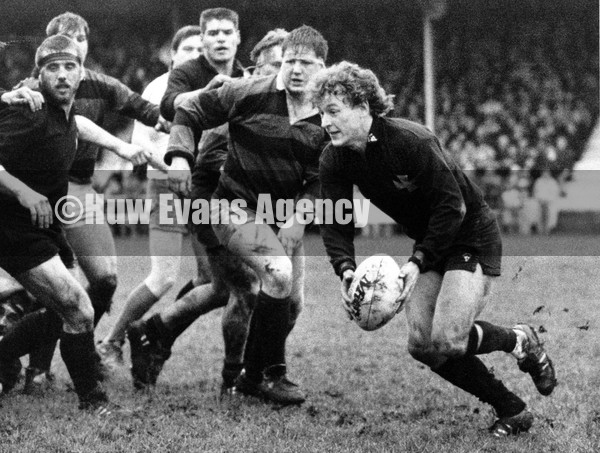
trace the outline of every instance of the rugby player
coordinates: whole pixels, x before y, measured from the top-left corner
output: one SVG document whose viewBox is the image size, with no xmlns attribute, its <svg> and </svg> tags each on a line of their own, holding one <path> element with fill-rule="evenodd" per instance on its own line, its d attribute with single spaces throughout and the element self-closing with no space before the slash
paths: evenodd
<svg viewBox="0 0 600 453">
<path fill-rule="evenodd" d="M 122 349 L 126 330 L 130 323 L 138 319 L 171 288 L 175 281 L 180 268 L 183 238 L 187 231 L 186 225 L 180 225 L 176 223 L 162 225 L 159 221 L 161 195 L 170 195 L 175 199 L 178 195 L 169 189 L 166 168 L 163 162 L 168 142 L 168 134 L 159 131 L 136 121 L 131 140 L 151 152 L 155 161 L 163 164 L 149 167 L 147 173 L 148 180 L 147 191 L 147 198 L 153 200 L 150 215 L 149 246 L 151 258 L 151 271 L 144 281 L 129 294 L 122 312 L 108 334 L 97 346 L 98 351 L 104 362 L 109 368 L 117 364 L 123 365 Z M 177 31 L 171 43 L 171 66 L 176 67 L 191 59 L 197 59 L 202 53 L 201 28 L 197 26 L 186 26 Z M 141 97 L 159 105 L 167 87 L 169 71 L 150 82 Z"/>
<path fill-rule="evenodd" d="M 211 207 L 214 230 L 219 241 L 231 255 L 238 256 L 259 276 L 260 288 L 252 315 L 244 361 L 245 370 L 236 381 L 236 388 L 243 393 L 264 395 L 277 386 L 285 396 L 283 403 L 300 403 L 306 398 L 297 385 L 288 380 L 285 357 L 285 343 L 291 327 L 290 318 L 291 294 L 303 292 L 303 257 L 301 249 L 304 224 L 294 221 L 285 229 L 256 218 L 259 196 L 266 193 L 275 205 L 279 201 L 314 196 L 318 186 L 317 166 L 320 153 L 325 143 L 325 135 L 319 124 L 319 119 L 306 90 L 312 75 L 324 67 L 327 54 L 327 43 L 320 33 L 308 26 L 303 26 L 291 32 L 283 42 L 283 63 L 278 75 L 229 82 L 218 89 L 202 93 L 190 99 L 177 110 L 165 162 L 170 165 L 169 177 L 184 193 L 190 185 L 190 168 L 194 158 L 195 144 L 203 130 L 228 122 L 230 138 L 227 158 L 213 198 L 216 203 Z M 240 219 L 228 204 L 235 200 L 244 201 L 244 218 Z"/>
<path fill-rule="evenodd" d="M 411 355 L 444 379 L 492 406 L 499 417 L 490 429 L 495 436 L 501 437 L 529 430 L 534 419 L 524 401 L 504 386 L 476 355 L 504 350 L 516 357 L 521 370 L 530 374 L 541 395 L 550 395 L 556 384 L 554 368 L 533 327 L 520 323 L 511 329 L 476 320 L 484 307 L 494 279 L 500 275 L 502 246 L 497 222 L 478 189 L 443 150 L 437 138 L 425 127 L 406 120 L 389 118 L 385 115 L 392 107 L 392 102 L 373 73 L 354 64 L 342 62 L 320 73 L 315 79 L 314 100 L 320 111 L 323 126 L 331 138 L 331 142 L 321 155 L 320 174 L 322 197 L 335 203 L 341 199 L 352 199 L 353 185 L 357 185 L 363 194 L 404 228 L 408 236 L 415 240 L 412 256 L 399 270 L 405 285 L 400 299 L 405 299 L 409 333 L 408 348 Z M 348 311 L 353 310 L 349 288 L 356 268 L 353 242 L 354 226 L 333 223 L 321 226 L 322 236 L 336 274 L 342 279 L 341 292 Z"/>
<path fill-rule="evenodd" d="M 215 88 L 234 77 L 241 77 L 245 74 L 242 65 L 235 57 L 240 40 L 238 14 L 234 11 L 224 8 L 215 8 L 202 11 L 200 18 L 200 38 L 203 54 L 175 65 L 169 73 L 166 88 L 162 97 L 161 109 L 166 119 L 172 120 L 175 108 L 187 99 L 203 91 Z M 159 300 L 160 296 L 169 289 L 172 282 L 161 295 L 156 281 L 143 283 L 135 289 L 128 299 L 122 314 L 114 328 L 98 349 L 106 363 L 122 363 L 122 346 L 124 333 L 130 323 L 138 319 Z M 178 298 L 196 285 L 210 281 L 210 277 L 205 270 L 209 268 L 204 250 L 199 245 L 194 247 L 197 261 L 198 277 L 185 285 Z M 176 220 L 170 225 L 159 225 L 156 210 L 153 219 L 155 232 L 162 241 L 169 232 L 176 231 L 182 233 L 187 231 L 187 225 L 179 225 Z M 227 135 L 227 127 L 223 127 L 212 133 L 209 147 L 226 149 Z M 163 255 L 159 261 L 176 261 L 168 258 L 181 251 L 181 244 L 177 249 L 172 242 L 163 245 L 152 254 L 159 252 Z M 163 193 L 180 194 L 171 190 L 165 185 L 161 185 L 160 189 Z M 136 374 L 134 370 L 134 384 L 140 387 L 142 380 L 135 378 Z M 184 329 L 197 317 L 191 317 Z M 162 274 L 160 279 L 168 278 L 170 274 Z M 203 143 L 199 143 L 201 149 L 206 147 Z M 160 198 L 160 192 L 155 197 Z"/>
<path fill-rule="evenodd" d="M 105 132 L 85 118 L 75 119 L 74 98 L 83 75 L 83 53 L 78 45 L 66 36 L 53 36 L 46 39 L 37 50 L 35 60 L 39 74 L 40 88 L 45 100 L 41 109 L 31 113 L 29 106 L 11 106 L 0 109 L 0 209 L 4 217 L 0 229 L 0 266 L 19 281 L 21 285 L 49 309 L 45 318 L 24 318 L 12 327 L 0 341 L 0 392 L 7 393 L 16 384 L 21 366 L 19 358 L 43 343 L 59 329 L 61 354 L 78 395 L 80 408 L 92 410 L 103 416 L 111 413 L 111 405 L 105 392 L 100 385 L 93 335 L 94 310 L 87 293 L 68 269 L 74 266 L 74 258 L 59 221 L 54 219 L 55 208 L 60 199 L 67 195 L 69 171 L 75 158 L 79 130 L 80 140 L 93 140 Z M 139 150 L 130 155 L 138 164 L 145 161 L 144 154 Z M 132 149 L 125 146 L 124 156 Z"/>
<path fill-rule="evenodd" d="M 187 99 L 192 98 L 205 90 L 216 88 L 225 82 L 235 78 L 243 77 L 245 72 L 241 63 L 235 58 L 241 39 L 239 29 L 239 16 L 235 11 L 225 8 L 213 8 L 202 11 L 200 17 L 200 26 L 202 31 L 203 55 L 197 59 L 190 61 L 171 71 L 169 78 L 167 89 L 161 103 L 161 113 L 169 122 L 173 120 L 176 109 Z M 207 258 L 201 247 L 193 237 L 193 242 L 199 276 L 184 285 L 175 298 L 180 298 L 195 286 L 205 283 L 209 280 L 201 271 L 208 268 Z M 227 139 L 227 126 L 222 126 L 211 139 L 217 141 L 218 134 L 225 143 Z"/>
<path fill-rule="evenodd" d="M 108 224 L 94 222 L 92 217 L 95 213 L 85 211 L 78 222 L 65 226 L 67 238 L 77 257 L 77 261 L 89 284 L 87 291 L 94 307 L 95 325 L 110 308 L 117 283 L 117 266 L 114 240 Z M 84 75 L 76 94 L 75 103 L 78 114 L 88 118 L 96 124 L 101 124 L 107 112 L 111 111 L 139 121 L 148 126 L 163 127 L 158 106 L 147 101 L 116 79 L 84 68 Z M 69 195 L 78 197 L 85 210 L 85 196 L 96 194 L 91 183 L 99 146 L 90 142 L 80 141 L 78 145 L 77 154 L 69 173 Z M 89 26 L 83 17 L 71 12 L 67 12 L 53 18 L 48 24 L 46 30 L 47 36 L 64 35 L 72 39 L 81 50 L 83 65 L 88 51 Z M 30 380 L 49 372 L 54 348 L 49 341 L 44 343 L 44 347 L 30 357 L 28 375 Z M 15 93 L 5 93 L 1 98 L 6 102 L 22 103 L 27 102 L 35 108 L 40 108 L 39 98 L 28 98 L 27 88 L 22 87 Z M 36 87 L 37 81 L 33 80 L 32 87 Z"/>
<path fill-rule="evenodd" d="M 216 237 L 210 224 L 198 224 L 195 228 L 199 241 L 205 246 L 211 269 L 212 282 L 195 288 L 174 303 L 166 307 L 148 320 L 135 323 L 128 332 L 132 347 L 132 371 L 136 387 L 155 384 L 164 362 L 171 355 L 171 347 L 178 336 L 199 316 L 227 304 L 223 318 L 223 333 L 225 345 L 225 358 L 222 373 L 223 380 L 221 388 L 221 396 L 233 393 L 235 382 L 243 367 L 243 355 L 249 324 L 250 315 L 258 289 L 258 282 L 254 273 L 236 256 L 229 254 Z M 192 179 L 192 200 L 209 200 L 217 186 L 221 168 L 227 156 L 226 142 L 214 136 L 218 128 L 208 132 L 201 155 L 196 159 Z M 279 73 L 282 61 L 282 44 L 288 33 L 282 29 L 276 29 L 269 32 L 251 51 L 250 58 L 255 64 L 253 76 L 258 77 Z M 292 297 L 290 324 L 294 324 L 302 304 L 302 291 L 297 291 Z M 276 387 L 268 391 L 274 395 L 266 395 L 270 399 L 277 399 Z"/>
</svg>

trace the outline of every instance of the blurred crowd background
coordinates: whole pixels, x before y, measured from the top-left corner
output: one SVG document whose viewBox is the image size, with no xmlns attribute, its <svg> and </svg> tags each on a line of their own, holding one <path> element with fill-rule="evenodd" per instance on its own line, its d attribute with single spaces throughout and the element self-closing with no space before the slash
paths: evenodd
<svg viewBox="0 0 600 453">
<path fill-rule="evenodd" d="M 436 132 L 445 147 L 472 176 L 484 191 L 488 202 L 498 213 L 506 231 L 543 232 L 552 230 L 552 213 L 546 215 L 549 225 L 526 221 L 527 203 L 531 198 L 559 197 L 597 121 L 599 108 L 598 3 L 593 1 L 522 2 L 504 1 L 498 2 L 455 0 L 450 2 L 446 14 L 434 23 Z M 249 52 L 268 30 L 277 27 L 292 29 L 304 23 L 314 26 L 322 32 L 330 44 L 329 63 L 346 59 L 370 68 L 378 75 L 387 91 L 395 95 L 394 115 L 424 123 L 422 17 L 420 8 L 401 7 L 402 2 L 374 1 L 311 2 L 306 0 L 291 3 L 260 0 L 238 4 L 203 2 L 201 6 L 182 3 L 178 15 L 166 14 L 162 18 L 110 20 L 110 14 L 95 17 L 85 16 L 91 27 L 89 56 L 85 66 L 116 77 L 140 94 L 149 82 L 167 70 L 169 61 L 168 48 L 174 25 L 196 24 L 200 9 L 224 5 L 240 12 L 242 41 L 237 54 L 242 63 L 249 65 Z M 2 41 L 18 41 L 0 50 L 0 86 L 9 88 L 31 72 L 35 47 L 43 38 L 43 29 L 51 15 L 28 29 L 0 37 Z M 139 191 L 144 177 L 138 172 L 133 176 L 118 174 L 102 183 L 112 194 L 124 193 L 132 187 Z M 532 217 L 543 215 L 543 200 L 539 199 L 540 208 Z M 113 119 L 112 130 L 122 127 L 120 120 Z"/>
</svg>

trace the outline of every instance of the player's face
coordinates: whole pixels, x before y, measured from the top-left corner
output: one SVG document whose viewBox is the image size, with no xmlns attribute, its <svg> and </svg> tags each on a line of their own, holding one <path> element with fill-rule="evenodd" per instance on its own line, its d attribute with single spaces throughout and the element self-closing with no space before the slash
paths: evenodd
<svg viewBox="0 0 600 453">
<path fill-rule="evenodd" d="M 76 43 L 79 48 L 81 52 L 82 58 L 82 65 L 85 60 L 88 52 L 88 41 L 87 36 L 84 29 L 81 28 L 75 31 L 61 31 L 60 35 L 61 34 L 70 38 Z"/>
<path fill-rule="evenodd" d="M 367 140 L 370 124 L 370 116 L 368 105 L 364 104 L 352 107 L 343 96 L 339 95 L 327 94 L 320 104 L 319 109 L 321 115 L 322 127 L 329 133 L 333 146 L 346 146 L 356 148 L 360 148 Z"/>
<path fill-rule="evenodd" d="M 288 92 L 293 95 L 299 95 L 305 93 L 310 80 L 318 71 L 324 67 L 324 63 L 322 59 L 317 57 L 313 49 L 302 48 L 287 48 L 283 55 L 283 60 L 281 68 L 282 79 Z"/>
<path fill-rule="evenodd" d="M 211 62 L 221 64 L 232 61 L 235 57 L 240 40 L 239 32 L 235 27 L 234 23 L 228 20 L 224 20 L 212 19 L 206 23 L 206 27 L 202 37 L 202 43 L 205 57 Z"/>
<path fill-rule="evenodd" d="M 264 76 L 278 73 L 281 68 L 283 55 L 282 54 L 282 46 L 274 46 L 263 51 L 259 54 L 256 60 L 256 68 L 253 75 L 258 76 Z"/>
<path fill-rule="evenodd" d="M 82 76 L 82 68 L 80 64 L 73 60 L 69 59 L 57 59 L 49 62 L 41 68 L 39 77 L 42 91 L 60 105 L 69 104 L 74 98 Z"/>
<path fill-rule="evenodd" d="M 200 35 L 193 35 L 188 37 L 181 41 L 177 49 L 172 56 L 173 67 L 175 67 L 186 61 L 197 58 L 202 54 L 202 40 Z"/>
</svg>

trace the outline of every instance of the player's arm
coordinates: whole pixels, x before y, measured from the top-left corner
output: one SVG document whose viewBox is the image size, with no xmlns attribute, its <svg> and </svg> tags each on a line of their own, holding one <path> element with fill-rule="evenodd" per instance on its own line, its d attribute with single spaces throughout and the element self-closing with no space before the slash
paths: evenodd
<svg viewBox="0 0 600 453">
<path fill-rule="evenodd" d="M 174 121 L 177 108 L 181 107 L 185 102 L 196 97 L 203 92 L 220 87 L 226 81 L 233 80 L 225 75 L 218 74 L 204 87 L 194 90 L 192 82 L 186 71 L 190 70 L 185 63 L 182 67 L 173 68 L 170 73 L 166 90 L 160 104 L 160 111 L 162 116 L 169 121 Z"/>
<path fill-rule="evenodd" d="M 87 118 L 80 115 L 76 115 L 76 120 L 80 139 L 86 141 L 90 142 L 107 149 L 113 152 L 122 158 L 130 161 L 135 165 L 145 164 L 148 160 L 143 148 L 137 145 L 127 143 L 119 139 L 98 126 Z"/>
<path fill-rule="evenodd" d="M 0 163 L 0 191 L 10 195 L 17 199 L 22 206 L 30 211 L 32 224 L 42 228 L 48 228 L 53 222 L 52 208 L 47 197 L 35 191 L 20 180 L 12 175 Z"/>
<path fill-rule="evenodd" d="M 148 101 L 115 78 L 99 74 L 97 74 L 93 82 L 99 84 L 104 96 L 108 101 L 110 110 L 117 112 L 129 118 L 139 121 L 148 126 L 155 127 L 159 125 L 160 115 L 159 106 Z"/>
<path fill-rule="evenodd" d="M 26 86 L 22 86 L 11 91 L 5 91 L 0 89 L 0 102 L 9 105 L 28 104 L 32 111 L 37 111 L 41 109 L 42 105 L 45 101 L 43 95 L 38 91 L 33 90 Z"/>
<path fill-rule="evenodd" d="M 347 270 L 353 271 L 356 267 L 354 245 L 354 222 L 343 224 L 338 223 L 335 215 L 331 212 L 319 213 L 322 215 L 320 228 L 326 251 L 336 274 L 342 278 Z M 353 183 L 344 176 L 342 165 L 335 157 L 331 148 L 326 148 L 321 157 L 319 172 L 321 184 L 321 198 L 327 203 L 331 202 L 334 207 L 339 200 L 353 200 Z"/>
</svg>

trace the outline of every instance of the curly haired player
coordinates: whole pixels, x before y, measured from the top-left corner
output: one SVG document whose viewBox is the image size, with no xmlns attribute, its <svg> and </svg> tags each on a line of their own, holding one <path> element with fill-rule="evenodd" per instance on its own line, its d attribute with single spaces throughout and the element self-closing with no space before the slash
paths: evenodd
<svg viewBox="0 0 600 453">
<path fill-rule="evenodd" d="M 490 430 L 497 437 L 529 430 L 534 418 L 524 402 L 491 373 L 476 355 L 502 350 L 515 356 L 521 370 L 530 374 L 539 392 L 547 396 L 553 391 L 556 381 L 553 365 L 532 327 L 521 323 L 511 329 L 476 320 L 483 309 L 494 278 L 500 274 L 502 246 L 498 226 L 480 191 L 442 149 L 438 140 L 428 129 L 410 121 L 385 117 L 393 104 L 373 73 L 354 64 L 342 62 L 317 75 L 313 95 L 320 112 L 323 126 L 331 138 L 331 143 L 322 153 L 319 172 L 323 199 L 352 199 L 353 185 L 357 185 L 363 194 L 404 228 L 407 235 L 415 240 L 413 254 L 399 271 L 405 287 L 400 298 L 405 299 L 409 333 L 408 348 L 411 355 L 447 381 L 492 405 L 499 417 Z M 342 279 L 341 291 L 349 311 L 351 302 L 348 292 L 355 268 L 353 224 L 342 225 L 335 223 L 322 225 L 322 236 L 336 274 Z"/>
</svg>

